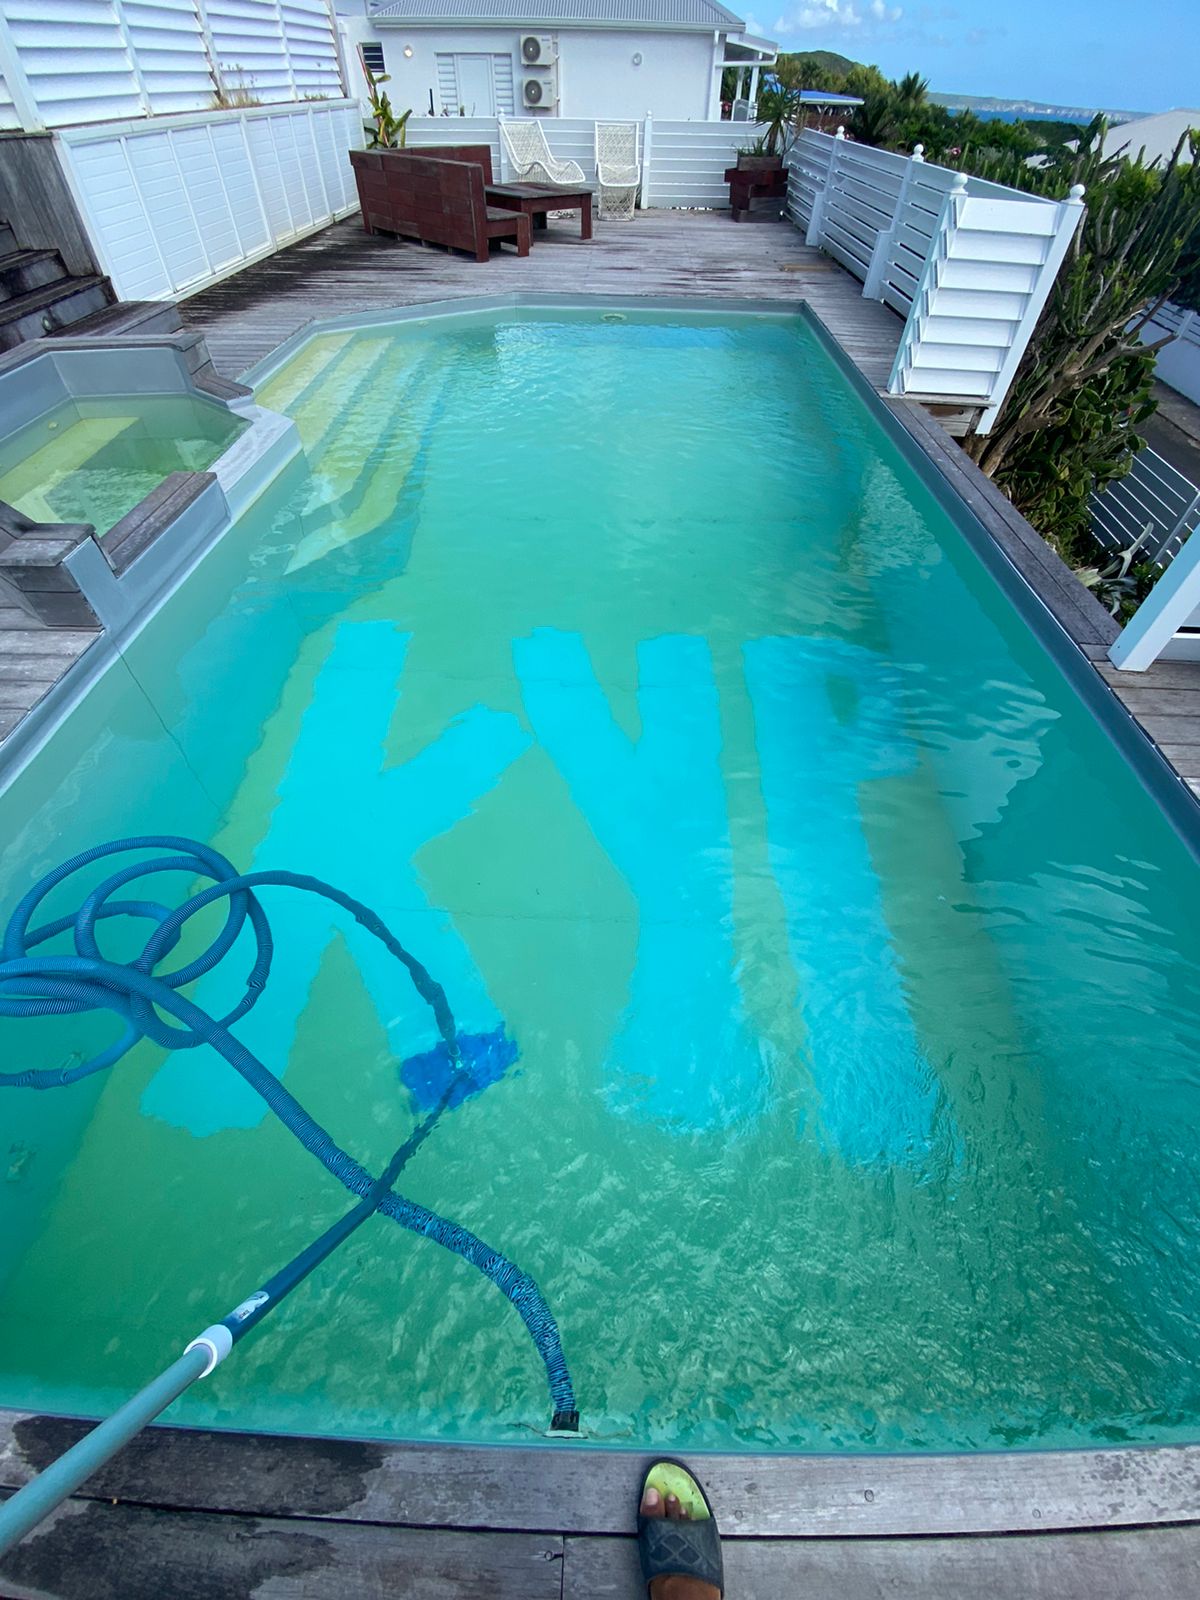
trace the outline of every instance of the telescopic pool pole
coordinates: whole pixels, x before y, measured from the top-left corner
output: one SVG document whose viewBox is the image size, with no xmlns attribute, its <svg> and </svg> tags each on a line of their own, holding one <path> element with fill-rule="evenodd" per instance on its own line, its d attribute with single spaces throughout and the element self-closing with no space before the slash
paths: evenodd
<svg viewBox="0 0 1200 1600">
<path fill-rule="evenodd" d="M 4 1555 L 87 1479 L 197 1380 L 209 1375 L 237 1343 L 367 1219 L 375 1213 L 424 1128 L 402 1146 L 367 1195 L 342 1218 L 218 1322 L 209 1326 L 188 1344 L 181 1356 L 156 1378 L 0 1506 L 0 1556 Z"/>
</svg>

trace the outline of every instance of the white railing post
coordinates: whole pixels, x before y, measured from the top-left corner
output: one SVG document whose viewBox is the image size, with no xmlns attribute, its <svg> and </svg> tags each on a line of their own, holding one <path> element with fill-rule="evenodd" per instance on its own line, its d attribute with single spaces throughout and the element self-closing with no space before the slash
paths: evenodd
<svg viewBox="0 0 1200 1600">
<path fill-rule="evenodd" d="M 651 200 L 653 145 L 653 113 L 647 109 L 643 122 L 642 139 L 642 168 L 641 209 L 651 209 Z"/>
<path fill-rule="evenodd" d="M 1144 671 L 1152 665 L 1172 638 L 1200 606 L 1200 529 L 1191 534 L 1109 649 L 1109 658 L 1116 667 L 1130 671 Z M 1169 538 L 1192 514 L 1200 500 L 1198 494 Z"/>
<path fill-rule="evenodd" d="M 917 143 L 906 166 L 889 227 L 879 232 L 862 292 L 865 298 L 882 299 L 882 287 L 911 187 L 914 164 L 924 164 L 924 145 Z"/>
<path fill-rule="evenodd" d="M 821 248 L 823 241 L 823 227 L 827 194 L 832 187 L 836 176 L 837 158 L 841 147 L 835 143 L 830 153 L 829 166 L 821 190 L 816 194 L 805 239 L 806 246 Z M 845 141 L 844 126 L 839 126 L 835 135 L 835 140 Z"/>
<path fill-rule="evenodd" d="M 1071 189 L 1067 199 L 1059 203 L 1057 225 L 1020 322 L 1014 332 L 1011 344 L 993 381 L 988 405 L 981 415 L 976 431 L 981 434 L 987 434 L 994 424 L 1075 234 L 1084 216 L 1084 186 L 1076 184 Z"/>
<path fill-rule="evenodd" d="M 888 382 L 888 394 L 902 394 L 907 392 L 908 373 L 913 364 L 936 291 L 941 282 L 942 268 L 949 254 L 967 192 L 967 175 L 959 171 L 955 176 L 943 202 L 936 229 L 907 318 Z"/>
</svg>

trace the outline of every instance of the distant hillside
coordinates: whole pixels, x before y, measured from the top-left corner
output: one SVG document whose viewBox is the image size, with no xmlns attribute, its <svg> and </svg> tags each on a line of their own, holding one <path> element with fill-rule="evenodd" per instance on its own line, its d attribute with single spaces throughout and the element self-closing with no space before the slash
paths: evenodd
<svg viewBox="0 0 1200 1600">
<path fill-rule="evenodd" d="M 841 76 L 852 69 L 859 67 L 860 63 L 835 52 L 823 50 L 786 52 L 789 60 L 798 64 L 802 70 L 811 68 Z"/>
<path fill-rule="evenodd" d="M 1031 101 L 977 96 L 930 91 L 928 97 L 930 101 L 946 106 L 949 110 L 969 110 L 979 113 L 1058 120 L 1085 124 L 1100 111 L 1116 122 L 1132 120 L 1147 113 L 1138 111 L 1096 107 L 1090 108 L 1071 107 Z"/>
</svg>

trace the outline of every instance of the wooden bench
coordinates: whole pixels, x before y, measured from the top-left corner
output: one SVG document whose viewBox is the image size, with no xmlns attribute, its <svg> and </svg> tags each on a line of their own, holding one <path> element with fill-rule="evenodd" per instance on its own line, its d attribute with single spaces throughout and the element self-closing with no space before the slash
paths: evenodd
<svg viewBox="0 0 1200 1600">
<path fill-rule="evenodd" d="M 350 151 L 366 230 L 371 233 L 390 233 L 473 253 L 478 261 L 487 261 L 492 239 L 512 239 L 520 256 L 529 255 L 531 234 L 529 217 L 485 203 L 485 180 L 490 182 L 490 154 L 485 147 L 454 147 L 457 153 L 471 153 L 472 160 L 445 159 L 424 152 L 356 150 Z M 479 151 L 487 152 L 486 164 L 476 156 Z"/>
</svg>

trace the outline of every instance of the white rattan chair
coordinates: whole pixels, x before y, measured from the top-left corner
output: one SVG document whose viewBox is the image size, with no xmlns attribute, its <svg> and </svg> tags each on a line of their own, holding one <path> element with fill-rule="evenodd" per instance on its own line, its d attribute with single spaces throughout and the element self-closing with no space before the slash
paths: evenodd
<svg viewBox="0 0 1200 1600">
<path fill-rule="evenodd" d="M 500 134 L 508 160 L 515 172 L 512 181 L 559 184 L 583 184 L 584 170 L 574 160 L 558 160 L 551 153 L 541 123 L 534 119 L 509 120 L 501 116 L 499 120 Z"/>
<path fill-rule="evenodd" d="M 635 122 L 596 122 L 595 127 L 595 151 L 601 215 L 606 219 L 631 220 L 634 216 L 641 180 L 641 168 L 639 142 L 639 124 Z"/>
</svg>

